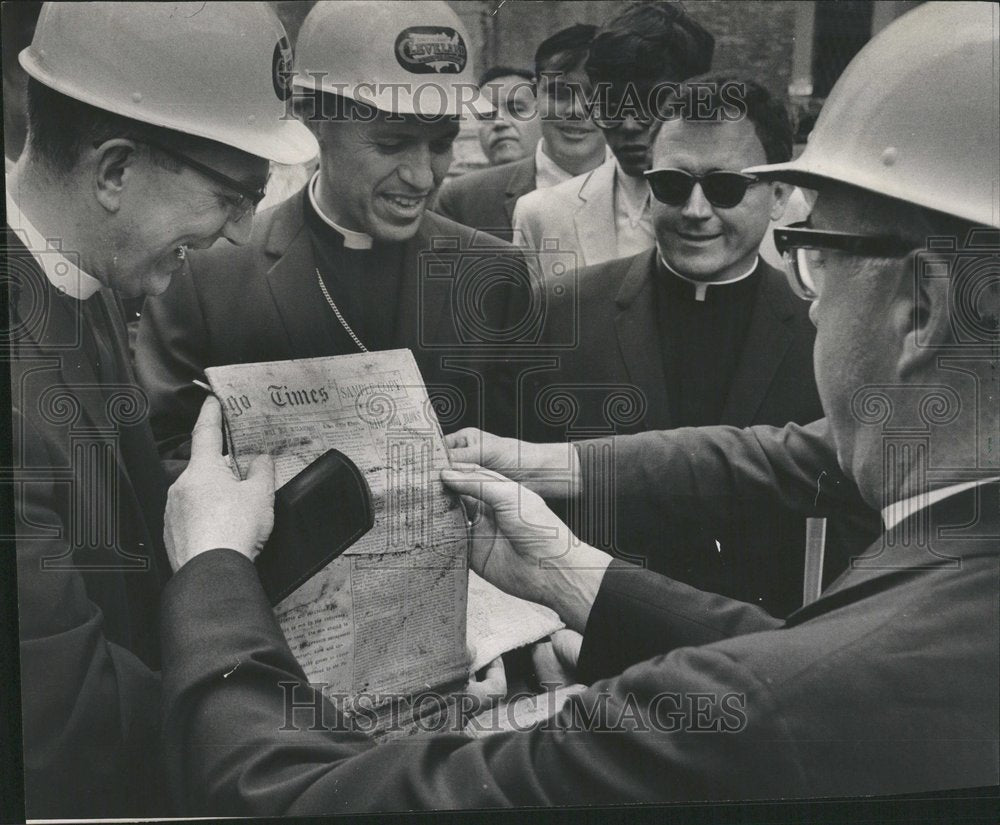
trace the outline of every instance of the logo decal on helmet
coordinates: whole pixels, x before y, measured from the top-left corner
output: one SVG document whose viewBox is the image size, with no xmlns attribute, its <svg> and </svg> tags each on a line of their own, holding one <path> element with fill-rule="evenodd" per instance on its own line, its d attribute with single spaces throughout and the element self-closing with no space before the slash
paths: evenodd
<svg viewBox="0 0 1000 825">
<path fill-rule="evenodd" d="M 395 52 L 396 58 L 401 67 L 414 74 L 447 73 L 461 73 L 466 65 L 468 57 L 466 45 L 461 35 L 453 28 L 442 26 L 415 26 L 403 30 L 398 36 L 395 43 Z"/>
<path fill-rule="evenodd" d="M 275 45 L 272 60 L 272 82 L 275 93 L 279 100 L 284 101 L 288 100 L 292 93 L 293 61 L 292 50 L 287 36 L 282 36 Z"/>
</svg>

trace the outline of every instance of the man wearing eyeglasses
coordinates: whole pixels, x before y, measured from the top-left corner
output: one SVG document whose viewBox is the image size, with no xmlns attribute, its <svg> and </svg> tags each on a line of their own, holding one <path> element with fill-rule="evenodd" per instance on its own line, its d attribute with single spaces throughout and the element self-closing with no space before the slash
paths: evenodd
<svg viewBox="0 0 1000 825">
<path fill-rule="evenodd" d="M 301 124 L 283 120 L 285 87 L 275 67 L 292 59 L 285 32 L 271 9 L 260 4 L 45 3 L 31 43 L 18 57 L 27 74 L 27 143 L 7 181 L 2 285 L 9 290 L 13 458 L 25 805 L 28 818 L 164 816 L 171 811 L 163 796 L 158 751 L 160 664 L 158 608 L 172 544 L 163 540 L 166 485 L 147 421 L 148 403 L 130 368 L 120 299 L 162 293 L 185 266 L 188 251 L 222 240 L 241 245 L 251 236 L 253 206 L 262 196 L 270 162 L 297 163 L 316 155 L 316 142 Z M 215 495 L 177 516 L 173 534 L 219 546 L 214 530 L 227 521 L 205 510 L 220 501 Z M 13 569 L 4 571 L 3 582 L 13 584 Z"/>
<path fill-rule="evenodd" d="M 677 87 L 677 117 L 661 125 L 652 148 L 654 169 L 645 173 L 657 243 L 655 249 L 579 271 L 577 284 L 551 294 L 549 340 L 561 342 L 576 323 L 580 331 L 575 347 L 556 352 L 558 371 L 536 373 L 530 402 L 545 395 L 547 384 L 556 383 L 577 400 L 574 428 L 612 426 L 619 433 L 701 426 L 806 423 L 823 416 L 811 368 L 814 331 L 805 307 L 791 292 L 783 274 L 760 259 L 759 246 L 773 219 L 782 214 L 791 186 L 760 182 L 740 170 L 759 162 L 783 162 L 791 158 L 792 130 L 784 106 L 759 85 L 725 76 L 701 76 L 694 85 Z M 801 604 L 805 521 L 777 507 L 754 505 L 739 508 L 728 525 L 706 524 L 682 515 L 671 523 L 672 551 L 647 552 L 646 561 L 656 570 L 699 587 L 758 604 L 777 615 L 786 615 Z M 624 553 L 631 548 L 660 548 L 663 526 L 656 514 L 630 497 L 620 496 L 597 510 L 613 515 L 615 546 Z M 604 396 L 591 390 L 593 386 L 631 387 L 641 395 L 641 413 L 628 420 L 608 421 Z M 522 410 L 526 440 L 544 442 L 564 440 L 568 435 L 533 407 Z M 843 566 L 840 536 L 831 536 L 828 566 Z M 696 89 L 702 111 L 694 112 L 688 92 Z M 585 536 L 594 543 L 602 531 L 597 528 Z M 725 101 L 739 100 L 738 110 Z"/>
</svg>

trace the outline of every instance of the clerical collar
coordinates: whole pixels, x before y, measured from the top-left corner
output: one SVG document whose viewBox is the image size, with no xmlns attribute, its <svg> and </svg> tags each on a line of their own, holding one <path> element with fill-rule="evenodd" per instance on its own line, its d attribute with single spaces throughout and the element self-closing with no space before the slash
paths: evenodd
<svg viewBox="0 0 1000 825">
<path fill-rule="evenodd" d="M 890 530 L 903 521 L 918 512 L 931 506 L 937 502 L 975 487 L 1000 481 L 1000 476 L 965 482 L 931 491 L 918 494 L 904 500 L 893 503 L 882 510 L 882 516 L 886 531 Z"/>
<path fill-rule="evenodd" d="M 718 287 L 731 285 L 744 280 L 752 275 L 758 267 L 759 256 L 755 257 L 750 267 L 743 273 L 735 277 L 721 281 L 709 282 L 701 282 L 685 277 L 668 265 L 658 248 L 657 253 L 660 265 L 670 274 L 689 284 L 693 287 L 695 300 L 699 302 L 705 301 L 709 287 Z"/>
<path fill-rule="evenodd" d="M 328 217 L 321 209 L 316 194 L 319 176 L 318 170 L 313 176 L 308 186 L 308 195 L 313 208 L 319 218 L 343 237 L 344 247 L 348 249 L 363 250 L 371 249 L 373 245 L 373 238 L 368 234 L 347 229 L 339 225 Z"/>
<path fill-rule="evenodd" d="M 633 227 L 638 225 L 649 208 L 651 192 L 644 178 L 635 178 L 625 173 L 616 159 L 615 181 L 618 197 L 617 205 L 623 209 Z"/>
<path fill-rule="evenodd" d="M 30 222 L 14 201 L 11 193 L 18 183 L 12 178 L 7 178 L 6 183 L 6 203 L 7 223 L 17 234 L 55 289 L 59 292 L 81 301 L 88 299 L 102 287 L 100 281 L 84 272 L 60 251 L 60 241 L 56 238 L 49 239 Z"/>
<path fill-rule="evenodd" d="M 548 188 L 556 185 L 575 176 L 575 175 L 558 165 L 545 151 L 545 139 L 541 138 L 536 146 L 535 155 L 535 189 L 542 189 Z M 605 157 L 603 163 L 613 157 L 609 147 L 605 146 Z"/>
</svg>

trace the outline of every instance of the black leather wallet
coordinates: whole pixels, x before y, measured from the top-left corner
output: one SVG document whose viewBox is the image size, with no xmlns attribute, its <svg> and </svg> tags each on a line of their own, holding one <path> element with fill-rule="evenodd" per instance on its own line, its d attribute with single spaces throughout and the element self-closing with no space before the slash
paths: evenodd
<svg viewBox="0 0 1000 825">
<path fill-rule="evenodd" d="M 256 560 L 258 574 L 269 601 L 274 606 L 346 550 L 373 527 L 374 517 L 370 488 L 363 474 L 352 460 L 337 450 L 330 449 L 275 492 L 274 528 L 269 539 Z"/>
</svg>

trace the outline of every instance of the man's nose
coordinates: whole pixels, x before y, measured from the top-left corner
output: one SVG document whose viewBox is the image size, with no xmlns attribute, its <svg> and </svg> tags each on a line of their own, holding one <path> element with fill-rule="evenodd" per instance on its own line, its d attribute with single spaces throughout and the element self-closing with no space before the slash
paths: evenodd
<svg viewBox="0 0 1000 825">
<path fill-rule="evenodd" d="M 432 163 L 433 157 L 428 145 L 420 145 L 409 152 L 397 168 L 397 172 L 401 180 L 413 189 L 422 192 L 426 192 L 434 188 L 435 184 Z"/>
<path fill-rule="evenodd" d="M 682 216 L 697 219 L 705 219 L 712 216 L 712 206 L 705 196 L 700 183 L 695 183 L 689 197 L 682 210 Z"/>
<path fill-rule="evenodd" d="M 626 114 L 621 123 L 620 127 L 621 131 L 633 135 L 637 135 L 646 131 L 650 125 L 649 121 L 639 119 L 634 114 Z"/>
</svg>

